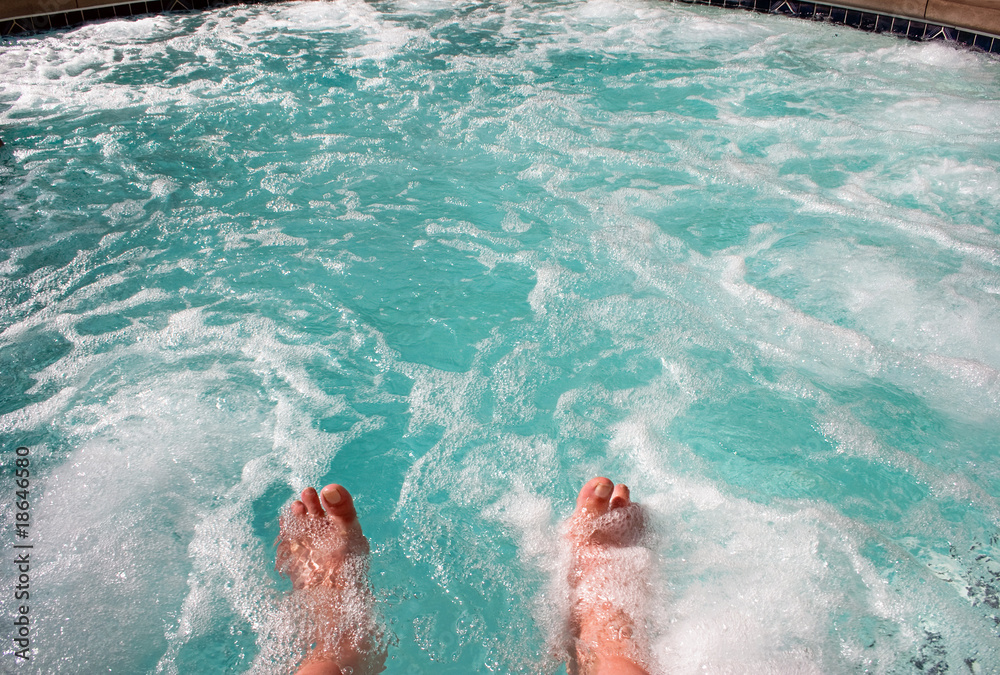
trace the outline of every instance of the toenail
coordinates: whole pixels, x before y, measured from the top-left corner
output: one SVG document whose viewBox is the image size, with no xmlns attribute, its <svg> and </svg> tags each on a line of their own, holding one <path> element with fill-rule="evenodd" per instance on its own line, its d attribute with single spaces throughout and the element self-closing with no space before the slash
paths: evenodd
<svg viewBox="0 0 1000 675">
<path fill-rule="evenodd" d="M 595 487 L 594 493 L 596 497 L 601 498 L 606 498 L 610 496 L 613 490 L 613 486 L 606 484 L 602 483 Z"/>
<path fill-rule="evenodd" d="M 336 505 L 340 502 L 342 498 L 340 492 L 335 488 L 327 490 L 323 490 L 323 495 L 328 504 L 332 505 Z"/>
</svg>

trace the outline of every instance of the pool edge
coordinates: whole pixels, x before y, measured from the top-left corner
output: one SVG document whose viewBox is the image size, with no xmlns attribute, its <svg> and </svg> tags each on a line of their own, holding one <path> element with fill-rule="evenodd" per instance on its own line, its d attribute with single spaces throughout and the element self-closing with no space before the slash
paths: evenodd
<svg viewBox="0 0 1000 675">
<path fill-rule="evenodd" d="M 1000 54 L 1000 34 L 976 29 L 950 22 L 935 21 L 902 13 L 894 13 L 872 9 L 873 4 L 889 5 L 893 3 L 876 0 L 862 0 L 856 3 L 844 3 L 785 0 L 668 0 L 676 3 L 702 5 L 788 16 L 803 19 L 828 22 L 869 32 L 886 33 L 917 41 L 944 41 L 989 53 Z M 935 3 L 940 4 L 941 0 L 925 0 L 925 11 Z M 999 10 L 995 21 L 1000 22 Z"/>
<path fill-rule="evenodd" d="M 119 2 L 101 2 L 97 0 L 28 0 L 37 5 L 64 5 L 55 11 L 39 12 L 20 15 L 4 15 L 0 9 L 0 38 L 25 34 L 39 33 L 73 27 L 98 21 L 175 12 L 190 12 L 235 5 L 271 4 L 284 0 L 127 0 Z"/>
<path fill-rule="evenodd" d="M 808 2 L 793 0 L 667 0 L 673 2 L 736 9 L 828 22 L 869 32 L 887 33 L 917 41 L 940 40 L 989 53 L 1000 54 L 1000 9 L 976 4 L 983 0 L 856 0 L 850 3 Z M 51 31 L 103 20 L 172 12 L 187 12 L 241 4 L 273 4 L 284 0 L 130 0 L 123 2 L 100 4 L 101 0 L 23 0 L 23 4 L 38 8 L 62 5 L 58 11 L 33 13 L 20 16 L 0 16 L 0 38 L 17 35 Z M 924 16 L 914 16 L 918 11 L 899 13 L 887 12 L 885 8 L 919 10 L 922 4 Z M 982 30 L 987 25 L 991 31 Z"/>
</svg>

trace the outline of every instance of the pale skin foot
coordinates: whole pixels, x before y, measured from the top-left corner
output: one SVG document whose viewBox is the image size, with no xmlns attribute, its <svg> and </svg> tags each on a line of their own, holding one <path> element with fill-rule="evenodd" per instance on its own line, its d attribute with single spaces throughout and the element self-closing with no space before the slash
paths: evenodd
<svg viewBox="0 0 1000 675">
<path fill-rule="evenodd" d="M 363 534 L 351 496 L 345 488 L 336 484 L 329 484 L 319 493 L 312 487 L 307 488 L 282 516 L 277 551 L 277 569 L 291 578 L 293 585 L 292 599 L 298 602 L 309 625 L 302 628 L 307 634 L 309 647 L 296 675 L 367 675 L 383 671 L 386 654 L 374 634 L 374 602 L 367 578 L 368 541 Z"/>
<path fill-rule="evenodd" d="M 648 550 L 641 547 L 645 529 L 642 509 L 630 500 L 629 489 L 623 484 L 615 485 L 609 478 L 597 477 L 585 484 L 579 493 L 575 513 L 567 520 L 566 539 L 571 548 L 571 564 L 569 580 L 571 598 L 571 627 L 573 638 L 567 670 L 570 675 L 648 675 L 648 648 L 641 613 L 642 601 L 646 594 L 645 567 L 648 562 Z"/>
<path fill-rule="evenodd" d="M 309 619 L 309 648 L 296 675 L 369 675 L 383 671 L 386 653 L 378 644 L 373 628 L 373 600 L 366 579 L 368 548 L 350 495 L 344 487 L 331 483 L 319 493 L 308 487 L 282 517 L 276 566 L 293 581 L 293 598 L 300 600 Z M 647 675 L 648 649 L 636 612 L 644 583 L 631 551 L 638 550 L 644 533 L 642 510 L 630 501 L 628 488 L 601 477 L 590 480 L 579 493 L 576 510 L 567 522 L 566 538 L 572 550 L 570 579 L 573 642 L 568 667 L 569 675 Z M 367 613 L 352 616 L 344 606 Z"/>
</svg>

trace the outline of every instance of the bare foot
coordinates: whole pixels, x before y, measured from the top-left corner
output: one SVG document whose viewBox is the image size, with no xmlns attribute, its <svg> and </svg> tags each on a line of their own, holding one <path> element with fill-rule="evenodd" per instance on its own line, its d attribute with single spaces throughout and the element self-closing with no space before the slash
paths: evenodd
<svg viewBox="0 0 1000 675">
<path fill-rule="evenodd" d="M 569 675 L 648 675 L 649 656 L 642 610 L 647 593 L 646 582 L 650 551 L 641 545 L 645 534 L 644 517 L 640 506 L 631 502 L 628 488 L 623 484 L 615 485 L 607 478 L 597 477 L 585 484 L 579 493 L 576 510 L 567 522 L 566 537 L 572 551 L 569 583 L 571 595 L 571 630 L 574 638 L 568 665 Z"/>
<path fill-rule="evenodd" d="M 293 584 L 292 599 L 304 624 L 298 628 L 305 633 L 307 651 L 298 675 L 363 675 L 380 672 L 384 669 L 385 653 L 379 642 L 378 628 L 374 610 L 374 599 L 367 578 L 369 544 L 362 532 L 350 494 L 341 485 L 329 484 L 319 493 L 312 487 L 307 488 L 282 516 L 277 551 L 277 570 L 290 577 Z"/>
</svg>

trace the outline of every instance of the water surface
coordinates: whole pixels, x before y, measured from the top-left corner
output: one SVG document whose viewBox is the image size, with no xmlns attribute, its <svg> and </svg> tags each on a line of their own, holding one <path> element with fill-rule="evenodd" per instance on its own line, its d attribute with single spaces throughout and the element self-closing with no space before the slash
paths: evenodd
<svg viewBox="0 0 1000 675">
<path fill-rule="evenodd" d="M 34 659 L 17 673 L 283 672 L 273 646 L 289 635 L 274 609 L 287 585 L 272 572 L 277 513 L 296 490 L 336 480 L 353 491 L 373 548 L 373 582 L 393 634 L 388 673 L 556 673 L 561 619 L 553 589 L 556 531 L 582 481 L 598 473 L 629 483 L 648 509 L 658 537 L 649 601 L 657 673 L 989 673 L 999 669 L 1000 507 L 1000 69 L 986 55 L 778 17 L 638 0 L 474 4 L 433 0 L 370 3 L 343 0 L 146 17 L 8 41 L 0 57 L 0 355 L 0 415 L 5 491 L 13 492 L 13 448 L 32 448 Z M 3 499 L 6 541 L 12 541 L 13 505 Z"/>
</svg>

